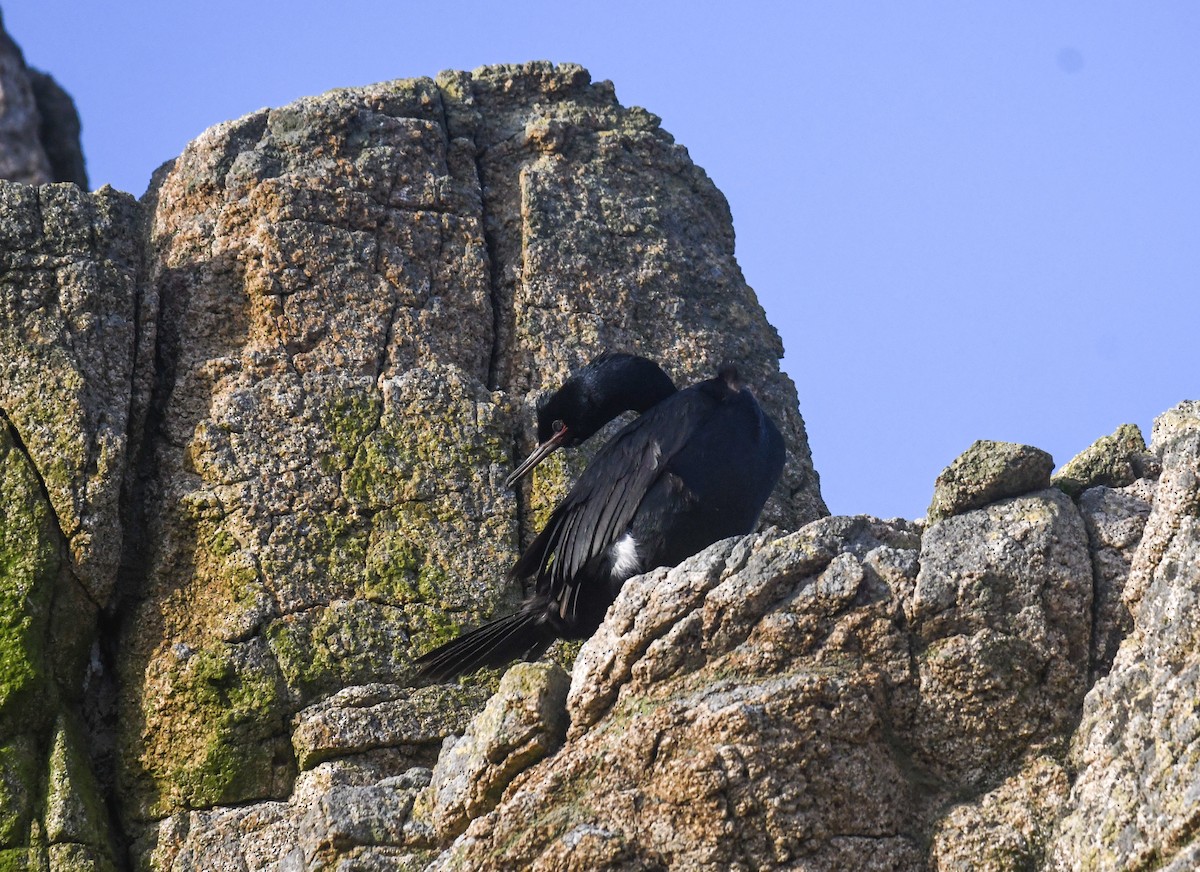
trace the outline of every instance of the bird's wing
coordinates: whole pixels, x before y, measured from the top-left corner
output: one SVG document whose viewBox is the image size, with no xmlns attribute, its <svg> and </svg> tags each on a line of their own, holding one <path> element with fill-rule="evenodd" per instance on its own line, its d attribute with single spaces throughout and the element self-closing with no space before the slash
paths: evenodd
<svg viewBox="0 0 1200 872">
<path fill-rule="evenodd" d="M 692 388 L 670 396 L 622 429 L 593 459 L 565 499 L 556 507 L 542 531 L 513 566 L 513 577 L 536 577 L 538 592 L 559 601 L 582 581 L 581 569 L 613 545 L 624 534 L 651 486 L 664 474 L 672 457 L 684 448 L 698 426 L 712 414 L 716 404 L 710 395 Z"/>
</svg>

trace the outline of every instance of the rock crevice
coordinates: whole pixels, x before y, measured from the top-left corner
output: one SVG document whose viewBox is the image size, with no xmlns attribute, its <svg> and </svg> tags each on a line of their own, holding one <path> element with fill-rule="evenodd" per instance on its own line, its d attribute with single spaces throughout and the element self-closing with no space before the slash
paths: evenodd
<svg viewBox="0 0 1200 872">
<path fill-rule="evenodd" d="M 648 111 L 620 106 L 612 87 L 576 66 L 532 62 L 335 91 L 214 127 L 158 172 L 141 204 L 116 191 L 0 183 L 0 485 L 4 493 L 0 644 L 0 863 L 23 868 L 666 868 L 1113 869 L 1186 862 L 1195 855 L 1193 681 L 1196 665 L 1198 411 L 1187 402 L 1159 418 L 1148 450 L 1134 427 L 1103 438 L 1052 477 L 1050 457 L 1032 447 L 978 442 L 939 477 L 926 521 L 826 517 L 791 381 L 777 369 L 782 346 L 737 267 L 726 201 Z M 536 396 L 604 347 L 660 359 L 682 385 L 733 359 L 786 436 L 789 463 L 756 533 L 631 580 L 572 666 L 521 666 L 449 686 L 411 687 L 415 655 L 520 599 L 502 580 L 518 551 L 595 450 L 559 453 L 514 495 L 502 481 L 531 443 Z"/>
</svg>

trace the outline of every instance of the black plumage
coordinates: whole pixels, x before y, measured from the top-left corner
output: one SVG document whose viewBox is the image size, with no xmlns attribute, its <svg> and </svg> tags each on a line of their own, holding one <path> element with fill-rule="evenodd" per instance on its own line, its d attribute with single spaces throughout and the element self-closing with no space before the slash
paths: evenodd
<svg viewBox="0 0 1200 872">
<path fill-rule="evenodd" d="M 597 454 L 510 571 L 511 579 L 533 579 L 533 591 L 517 613 L 492 621 L 418 658 L 419 677 L 438 680 L 520 658 L 536 659 L 558 638 L 586 638 L 596 630 L 626 579 L 654 567 L 674 565 L 720 539 L 751 532 L 784 464 L 784 443 L 777 428 L 729 366 L 716 376 L 679 391 L 655 363 L 632 355 L 607 353 L 592 361 L 546 401 L 538 410 L 539 446 L 509 479 L 510 484 L 559 447 L 575 446 L 629 408 L 643 413 L 619 431 Z"/>
</svg>

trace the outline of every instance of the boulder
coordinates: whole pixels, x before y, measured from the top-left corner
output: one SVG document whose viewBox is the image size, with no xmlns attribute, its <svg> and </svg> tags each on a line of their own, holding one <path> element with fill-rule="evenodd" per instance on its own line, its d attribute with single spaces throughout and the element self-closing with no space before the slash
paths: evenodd
<svg viewBox="0 0 1200 872">
<path fill-rule="evenodd" d="M 929 521 L 935 521 L 976 508 L 1006 497 L 1026 494 L 1049 486 L 1053 460 L 1049 454 L 1031 446 L 985 440 L 978 440 L 939 475 L 935 483 L 934 496 L 927 514 Z"/>
</svg>

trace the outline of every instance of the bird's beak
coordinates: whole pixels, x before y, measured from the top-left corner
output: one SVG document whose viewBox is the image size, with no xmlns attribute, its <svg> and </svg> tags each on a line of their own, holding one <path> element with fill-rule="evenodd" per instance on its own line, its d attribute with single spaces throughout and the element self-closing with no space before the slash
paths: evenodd
<svg viewBox="0 0 1200 872">
<path fill-rule="evenodd" d="M 548 456 L 560 447 L 567 440 L 568 428 L 564 427 L 551 437 L 537 446 L 531 453 L 512 473 L 506 480 L 505 485 L 512 488 L 515 484 Z"/>
</svg>

